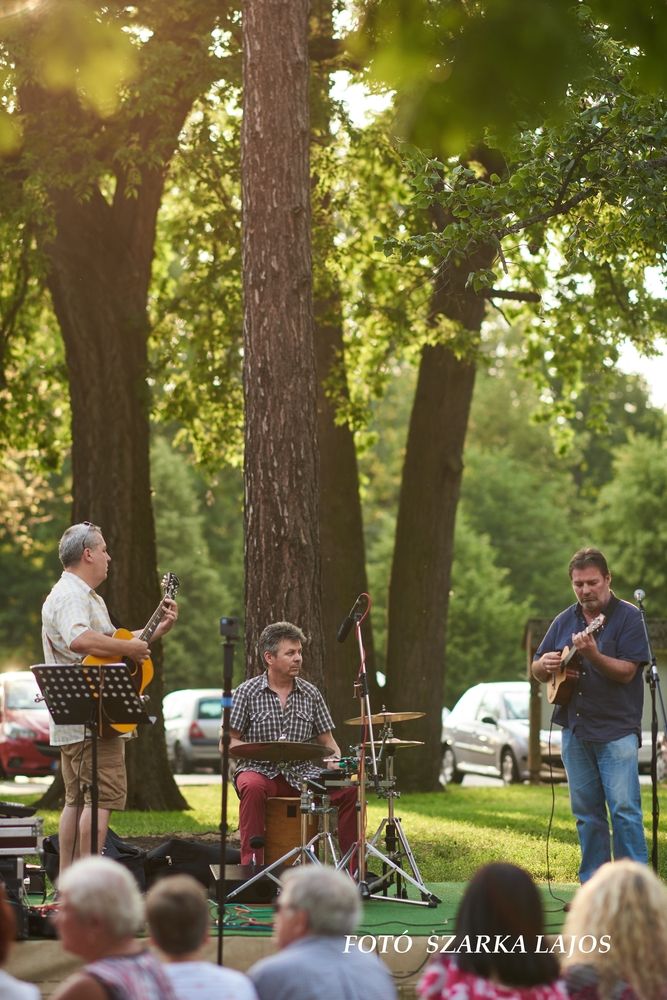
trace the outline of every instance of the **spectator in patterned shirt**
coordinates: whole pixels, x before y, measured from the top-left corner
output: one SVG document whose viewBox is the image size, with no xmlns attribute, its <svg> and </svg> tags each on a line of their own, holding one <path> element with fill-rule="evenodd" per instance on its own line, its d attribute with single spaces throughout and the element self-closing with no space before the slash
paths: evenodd
<svg viewBox="0 0 667 1000">
<path fill-rule="evenodd" d="M 123 866 L 107 858 L 87 857 L 74 863 L 61 878 L 59 908 L 56 914 L 56 926 L 63 948 L 84 960 L 85 966 L 69 977 L 54 993 L 54 1000 L 177 1000 L 170 982 L 161 964 L 136 937 L 144 922 L 144 903 L 134 877 Z"/>
<path fill-rule="evenodd" d="M 334 768 L 341 754 L 332 734 L 333 721 L 322 695 L 314 685 L 300 678 L 305 637 L 300 628 L 288 622 L 278 622 L 267 626 L 259 637 L 259 653 L 266 668 L 265 672 L 242 683 L 235 691 L 230 723 L 231 734 L 230 751 L 233 757 L 233 748 L 243 742 L 298 741 L 315 741 L 334 751 L 327 763 Z M 237 765 L 234 781 L 240 800 L 241 863 L 250 864 L 254 855 L 258 864 L 263 863 L 263 852 L 250 847 L 251 838 L 264 836 L 267 797 L 298 797 L 303 780 L 318 778 L 319 768 L 308 762 L 279 765 L 268 761 L 242 759 Z M 344 855 L 357 838 L 356 788 L 346 787 L 330 791 L 332 803 L 338 806 L 338 834 L 341 851 Z"/>
<path fill-rule="evenodd" d="M 59 555 L 64 571 L 44 602 L 42 610 L 42 639 L 45 663 L 66 665 L 80 663 L 87 654 L 103 658 L 131 659 L 140 664 L 149 654 L 149 647 L 137 630 L 131 640 L 113 638 L 114 631 L 105 602 L 94 590 L 106 579 L 111 558 L 100 528 L 88 521 L 69 526 L 59 542 Z M 59 747 L 65 791 L 65 803 L 59 824 L 59 847 L 61 872 L 79 856 L 90 853 L 91 820 L 90 791 L 92 776 L 91 741 L 82 725 L 57 725 L 51 720 L 51 745 Z M 100 849 L 104 845 L 111 810 L 124 808 L 127 788 L 124 758 L 125 740 L 117 737 L 98 739 L 98 778 L 99 794 L 98 827 Z M 158 639 L 172 628 L 179 610 L 173 600 L 165 597 L 163 618 L 152 637 Z"/>
</svg>

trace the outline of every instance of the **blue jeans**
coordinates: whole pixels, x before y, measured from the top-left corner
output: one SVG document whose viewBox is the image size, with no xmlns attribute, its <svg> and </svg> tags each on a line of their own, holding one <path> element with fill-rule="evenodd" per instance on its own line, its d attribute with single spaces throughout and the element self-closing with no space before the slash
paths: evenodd
<svg viewBox="0 0 667 1000">
<path fill-rule="evenodd" d="M 610 839 L 607 811 L 608 806 L 613 836 L 613 855 L 615 860 L 625 857 L 645 863 L 649 860 L 643 826 L 638 769 L 638 739 L 635 733 L 607 743 L 579 739 L 566 727 L 562 733 L 562 756 L 568 778 L 572 811 L 575 817 L 582 857 L 579 873 L 581 883 L 587 881 L 602 864 L 611 860 Z"/>
</svg>

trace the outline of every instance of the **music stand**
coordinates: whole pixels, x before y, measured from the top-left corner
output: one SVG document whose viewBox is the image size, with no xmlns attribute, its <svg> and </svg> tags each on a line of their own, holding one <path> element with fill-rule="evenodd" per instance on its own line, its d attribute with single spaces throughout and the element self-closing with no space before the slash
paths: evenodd
<svg viewBox="0 0 667 1000">
<path fill-rule="evenodd" d="M 98 811 L 97 740 L 104 723 L 123 724 L 145 724 L 151 721 L 144 708 L 144 701 L 137 691 L 129 667 L 125 662 L 92 665 L 72 664 L 40 664 L 31 667 L 51 716 L 57 725 L 83 725 L 89 728 L 92 740 L 91 783 L 91 854 L 98 854 Z"/>
</svg>

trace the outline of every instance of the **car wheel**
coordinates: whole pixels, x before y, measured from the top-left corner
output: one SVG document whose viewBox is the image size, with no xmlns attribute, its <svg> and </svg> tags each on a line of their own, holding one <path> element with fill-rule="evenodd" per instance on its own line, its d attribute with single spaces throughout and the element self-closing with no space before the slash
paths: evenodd
<svg viewBox="0 0 667 1000">
<path fill-rule="evenodd" d="M 190 772 L 190 764 L 186 756 L 180 743 L 176 743 L 174 746 L 174 751 L 173 772 L 177 774 L 185 774 Z"/>
<path fill-rule="evenodd" d="M 509 747 L 505 747 L 501 753 L 500 766 L 500 773 L 504 784 L 511 784 L 519 781 L 519 776 L 517 763 L 513 753 Z"/>
<path fill-rule="evenodd" d="M 443 752 L 442 756 L 440 776 L 440 783 L 443 787 L 449 784 L 460 784 L 465 776 L 457 769 L 455 755 L 451 747 L 446 747 Z"/>
</svg>

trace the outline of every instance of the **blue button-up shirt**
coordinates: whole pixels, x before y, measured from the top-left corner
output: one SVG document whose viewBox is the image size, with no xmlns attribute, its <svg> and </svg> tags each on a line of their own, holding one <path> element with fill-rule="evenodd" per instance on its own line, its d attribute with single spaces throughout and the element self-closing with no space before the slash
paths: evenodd
<svg viewBox="0 0 667 1000">
<path fill-rule="evenodd" d="M 598 649 L 606 656 L 640 664 L 631 682 L 624 684 L 607 677 L 587 659 L 582 658 L 583 666 L 570 701 L 567 706 L 557 706 L 554 713 L 554 722 L 572 731 L 579 739 L 607 742 L 635 733 L 641 741 L 643 698 L 643 676 L 641 667 L 648 662 L 648 650 L 640 612 L 633 604 L 619 600 L 613 610 L 602 610 L 610 618 L 596 637 Z M 586 624 L 581 604 L 575 603 L 560 613 L 552 623 L 534 655 L 537 660 L 544 652 L 562 651 L 566 645 L 572 647 L 572 635 L 585 630 Z"/>
</svg>

